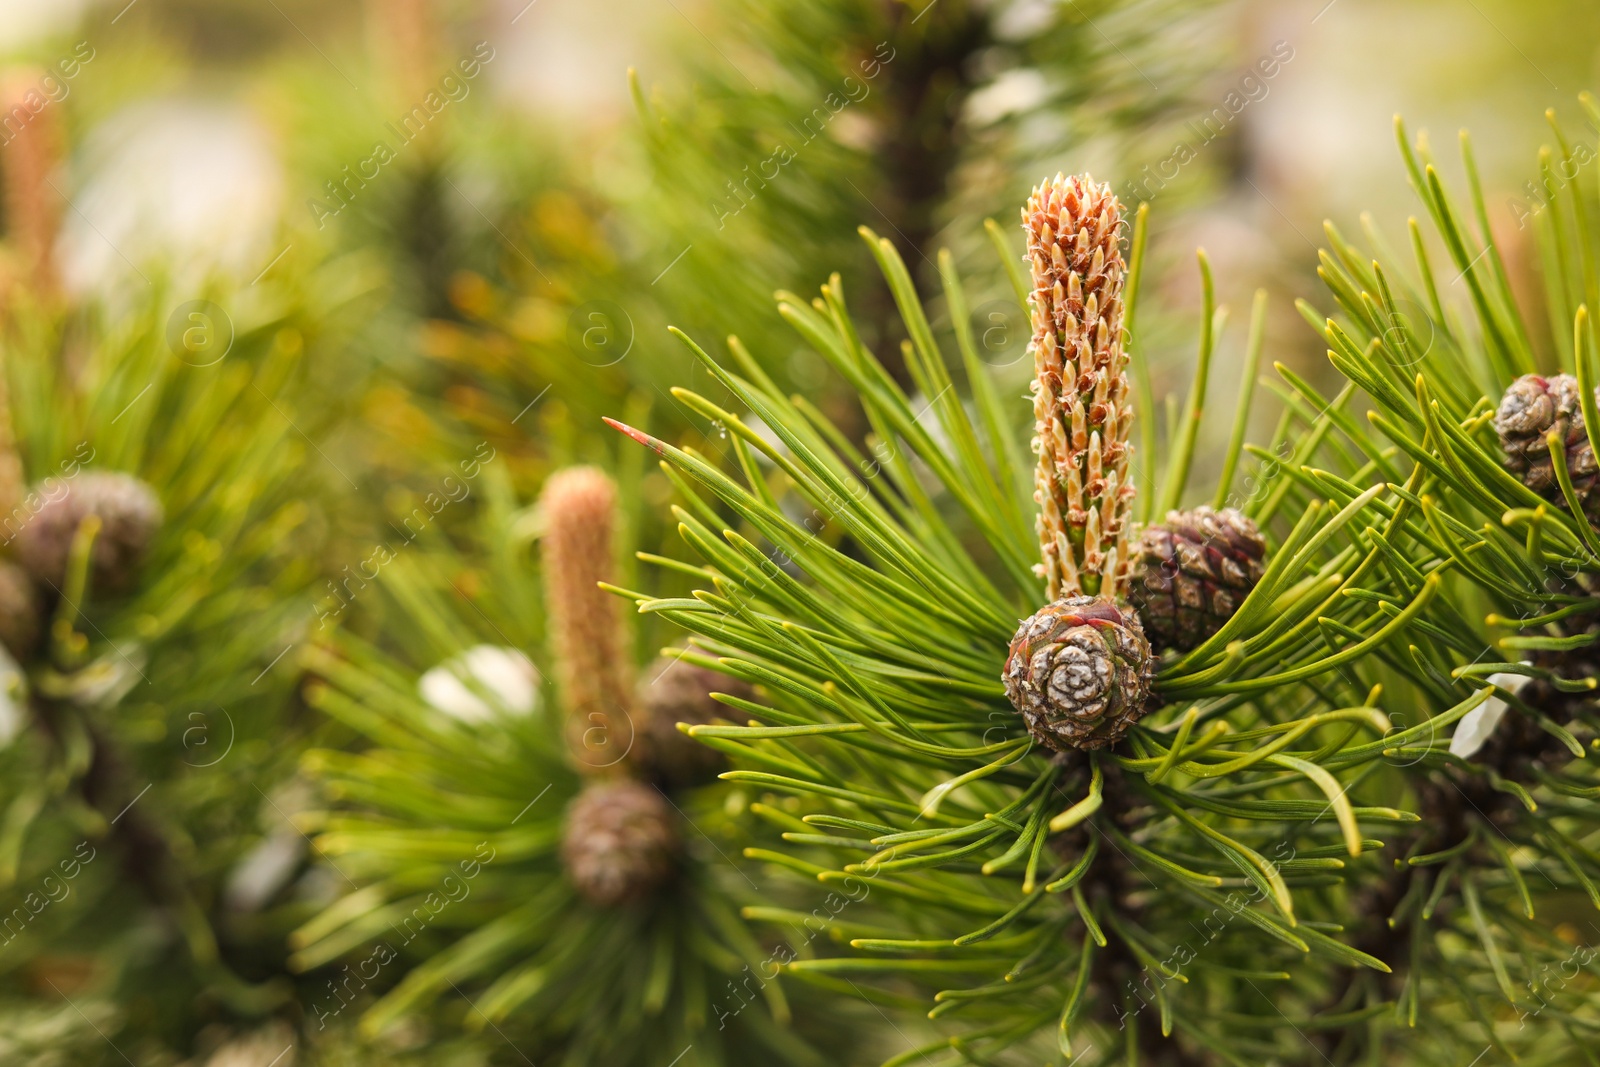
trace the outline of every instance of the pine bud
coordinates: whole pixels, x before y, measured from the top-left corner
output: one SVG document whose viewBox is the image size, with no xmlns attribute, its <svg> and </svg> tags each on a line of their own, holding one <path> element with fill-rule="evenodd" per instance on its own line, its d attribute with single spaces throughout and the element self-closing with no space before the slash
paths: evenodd
<svg viewBox="0 0 1600 1067">
<path fill-rule="evenodd" d="M 70 551 L 80 523 L 89 515 L 96 515 L 103 524 L 93 543 L 91 558 L 91 579 L 94 589 L 115 593 L 130 589 L 163 519 L 163 508 L 152 487 L 128 473 L 88 471 L 79 474 L 60 492 L 58 487 L 39 487 L 35 490 L 45 499 L 43 505 L 28 519 L 16 536 L 15 549 L 18 560 L 36 579 L 58 591 L 64 586 Z"/>
<path fill-rule="evenodd" d="M 1099 749 L 1118 742 L 1144 714 L 1153 672 L 1153 657 L 1137 615 L 1107 597 L 1078 596 L 1055 601 L 1022 622 L 1012 641 L 1002 680 L 1009 700 L 1022 716 L 1032 736 L 1047 747 L 1061 751 Z"/>
<path fill-rule="evenodd" d="M 420 104 L 433 87 L 430 80 L 437 77 L 436 71 L 441 67 L 440 46 L 444 38 L 434 0 L 367 0 L 367 21 L 396 101 L 408 108 Z"/>
<path fill-rule="evenodd" d="M 706 783 L 727 767 L 723 754 L 681 733 L 676 724 L 702 725 L 730 717 L 732 709 L 711 698 L 713 691 L 749 699 L 754 691 L 750 684 L 670 655 L 658 658 L 642 680 L 637 705 L 642 721 L 632 757 L 643 773 L 664 787 L 679 788 Z"/>
<path fill-rule="evenodd" d="M 669 880 L 682 847 L 674 813 L 662 794 L 651 786 L 620 778 L 588 785 L 574 800 L 567 810 L 560 853 L 569 879 L 581 895 L 593 904 L 610 907 L 639 899 Z"/>
<path fill-rule="evenodd" d="M 20 455 L 17 449 L 13 426 L 9 389 L 6 383 L 4 355 L 0 353 L 0 522 L 8 531 L 14 530 L 23 519 L 22 505 L 25 493 L 25 475 Z"/>
<path fill-rule="evenodd" d="M 59 105 L 48 103 L 34 107 L 42 98 L 39 88 L 45 72 L 31 67 L 9 71 L 0 82 L 0 111 L 9 119 L 18 115 L 27 117 L 10 136 L 0 157 L 3 167 L 6 232 L 18 257 L 25 283 L 36 291 L 52 292 L 56 285 L 54 251 L 64 197 L 51 184 L 63 158 Z"/>
<path fill-rule="evenodd" d="M 1192 650 L 1217 631 L 1234 613 L 1262 576 L 1266 545 L 1255 523 L 1236 509 L 1217 511 L 1206 505 L 1188 512 L 1170 511 L 1164 523 L 1147 526 L 1141 533 L 1132 568 L 1128 597 L 1138 610 L 1145 631 L 1154 649 Z"/>
<path fill-rule="evenodd" d="M 10 562 L 0 562 L 0 642 L 19 664 L 25 664 L 37 649 L 43 626 L 43 610 L 36 590 L 25 572 Z"/>
<path fill-rule="evenodd" d="M 1037 186 L 1022 213 L 1032 277 L 1032 351 L 1035 364 L 1033 391 L 1037 464 L 1035 484 L 1043 575 L 1051 600 L 1082 594 L 1116 596 L 1124 586 L 1128 565 L 1129 505 L 1135 491 L 1128 478 L 1131 421 L 1123 324 L 1123 289 L 1126 271 L 1120 247 L 1122 208 L 1108 185 L 1094 183 L 1088 176 L 1057 177 Z"/>
<path fill-rule="evenodd" d="M 1600 516 L 1600 495 L 1594 492 L 1600 471 L 1588 440 L 1577 381 L 1572 375 L 1560 374 L 1547 378 L 1536 375 L 1521 376 L 1506 390 L 1494 419 L 1509 470 L 1540 496 L 1564 506 L 1565 501 L 1549 450 L 1547 435 L 1554 431 L 1564 443 L 1565 464 L 1578 498 L 1591 521 Z"/>
<path fill-rule="evenodd" d="M 576 467 L 557 472 L 548 479 L 541 499 L 546 525 L 543 547 L 543 571 L 553 656 L 569 722 L 569 740 L 580 764 L 589 770 L 615 767 L 622 759 L 634 741 L 630 715 L 630 676 L 616 598 L 597 587 L 614 575 L 613 535 L 616 519 L 616 487 L 609 477 L 594 467 Z"/>
</svg>

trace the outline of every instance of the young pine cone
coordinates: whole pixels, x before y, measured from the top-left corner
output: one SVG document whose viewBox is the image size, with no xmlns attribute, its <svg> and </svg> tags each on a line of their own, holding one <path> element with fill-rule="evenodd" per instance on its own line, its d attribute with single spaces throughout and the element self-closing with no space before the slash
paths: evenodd
<svg viewBox="0 0 1600 1067">
<path fill-rule="evenodd" d="M 65 138 L 60 108 L 47 107 L 38 92 L 51 76 L 43 70 L 25 67 L 9 70 L 0 80 L 0 114 L 25 116 L 13 128 L 5 128 L 5 152 L 0 155 L 0 175 L 3 179 L 3 207 L 7 243 L 16 255 L 25 286 L 35 292 L 56 289 L 55 249 L 62 210 L 62 197 L 51 182 L 60 180 L 57 170 L 63 166 Z"/>
<path fill-rule="evenodd" d="M 547 481 L 540 499 L 548 527 L 541 544 L 548 622 L 556 676 L 566 710 L 568 744 L 581 770 L 598 771 L 618 764 L 635 743 L 627 635 L 619 617 L 619 600 L 598 586 L 616 578 L 612 538 L 618 521 L 617 487 L 607 475 L 594 467 L 574 467 L 554 472 Z"/>
<path fill-rule="evenodd" d="M 1515 380 L 1505 393 L 1494 418 L 1509 470 L 1534 492 L 1565 507 L 1565 498 L 1558 481 L 1546 438 L 1554 430 L 1564 443 L 1566 466 L 1578 498 L 1591 521 L 1600 518 L 1600 493 L 1594 492 L 1600 471 L 1587 437 L 1577 381 L 1572 375 L 1560 374 L 1549 378 L 1529 374 Z"/>
<path fill-rule="evenodd" d="M 672 656 L 659 657 L 642 677 L 637 703 L 643 721 L 631 756 L 646 775 L 664 788 L 682 788 L 710 781 L 727 766 L 723 754 L 693 739 L 676 729 L 679 722 L 697 726 L 732 717 L 733 709 L 714 700 L 710 694 L 716 691 L 748 699 L 754 694 L 750 684 Z"/>
<path fill-rule="evenodd" d="M 1232 616 L 1263 575 L 1265 543 L 1254 521 L 1232 508 L 1217 511 L 1206 505 L 1188 512 L 1170 511 L 1164 523 L 1147 527 L 1140 533 L 1128 596 L 1137 609 L 1152 646 L 1158 651 L 1171 648 L 1187 652 L 1209 638 Z"/>
<path fill-rule="evenodd" d="M 1102 748 L 1118 742 L 1145 712 L 1153 671 L 1153 656 L 1136 613 L 1108 598 L 1080 596 L 1051 602 L 1023 622 L 1013 637 L 1003 675 L 1007 697 L 1023 717 L 1030 734 L 1044 745 L 1057 750 Z"/>
<path fill-rule="evenodd" d="M 1128 573 L 1131 502 L 1135 492 L 1129 478 L 1130 432 L 1133 417 L 1125 341 L 1123 295 L 1127 272 L 1121 251 L 1123 208 L 1108 185 L 1096 183 L 1087 175 L 1057 176 L 1037 186 L 1022 213 L 1032 281 L 1031 306 L 1033 333 L 1029 348 L 1036 366 L 1032 388 L 1035 424 L 1037 528 L 1041 544 L 1041 572 L 1052 600 L 1081 594 L 1122 595 Z"/>
<path fill-rule="evenodd" d="M 608 907 L 638 900 L 668 880 L 673 872 L 681 846 L 674 812 L 661 793 L 651 786 L 630 780 L 620 779 L 589 784 L 568 807 L 560 851 L 569 880 L 583 897 L 595 905 Z"/>
<path fill-rule="evenodd" d="M 108 592 L 122 592 L 131 586 L 163 519 L 163 507 L 151 486 L 128 474 L 116 472 L 84 472 L 65 484 L 65 491 L 46 501 L 17 533 L 15 550 L 18 560 L 39 581 L 59 592 L 64 586 L 71 547 L 81 521 L 93 513 L 103 523 L 92 544 L 92 588 Z"/>
</svg>

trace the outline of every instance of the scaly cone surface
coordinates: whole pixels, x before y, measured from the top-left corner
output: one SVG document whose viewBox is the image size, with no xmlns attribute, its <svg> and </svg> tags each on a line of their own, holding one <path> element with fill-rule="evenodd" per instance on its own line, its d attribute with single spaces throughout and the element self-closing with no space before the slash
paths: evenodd
<svg viewBox="0 0 1600 1067">
<path fill-rule="evenodd" d="M 142 480 L 123 472 L 85 471 L 73 479 L 59 495 L 50 498 L 50 486 L 42 484 L 35 490 L 44 501 L 15 536 L 15 553 L 19 562 L 46 586 L 59 591 L 66 585 L 69 559 L 81 523 L 92 514 L 101 522 L 91 550 L 92 577 L 97 591 L 115 593 L 130 589 L 164 519 L 164 508 L 154 490 Z"/>
<path fill-rule="evenodd" d="M 673 806 L 656 787 L 627 779 L 598 780 L 585 788 L 570 804 L 564 821 L 561 855 L 569 879 L 583 897 L 596 906 L 611 907 L 643 899 L 669 879 L 678 860 L 681 841 Z"/>
<path fill-rule="evenodd" d="M 753 700 L 756 692 L 751 684 L 667 654 L 652 662 L 641 682 L 636 704 L 639 719 L 636 745 L 629 759 L 643 776 L 663 788 L 685 788 L 711 781 L 728 766 L 726 755 L 689 737 L 678 729 L 678 724 L 703 725 L 733 718 L 734 710 L 712 698 L 712 693 L 722 693 Z"/>
<path fill-rule="evenodd" d="M 621 763 L 632 743 L 631 676 L 619 626 L 617 599 L 599 588 L 599 583 L 613 580 L 613 540 L 617 495 L 615 485 L 605 473 L 590 466 L 559 471 L 548 479 L 541 499 L 548 529 L 543 540 L 543 565 L 552 648 L 568 717 L 569 740 L 581 769 L 622 771 Z"/>
<path fill-rule="evenodd" d="M 1164 522 L 1142 527 L 1134 553 L 1127 595 L 1136 608 L 1153 650 L 1193 650 L 1217 632 L 1233 615 L 1264 575 L 1266 544 L 1255 522 L 1236 509 L 1203 506 L 1189 511 L 1169 511 Z"/>
<path fill-rule="evenodd" d="M 1023 622 L 1013 640 L 1002 678 L 1007 695 L 1037 742 L 1058 751 L 1099 749 L 1117 743 L 1145 713 L 1153 671 L 1151 650 L 1136 612 L 1106 597 L 1074 596 L 1052 602 Z"/>
<path fill-rule="evenodd" d="M 1129 561 L 1130 507 L 1134 489 L 1128 482 L 1129 436 L 1132 418 L 1123 331 L 1125 266 L 1120 246 L 1123 209 L 1107 184 L 1097 184 L 1087 175 L 1064 178 L 1058 174 L 1036 187 L 1022 213 L 1033 285 L 1031 304 L 1033 329 L 1036 483 L 1043 575 L 1051 600 L 1083 594 L 1116 597 L 1124 590 Z"/>
<path fill-rule="evenodd" d="M 1505 391 L 1496 412 L 1494 424 L 1504 452 L 1507 468 L 1535 492 L 1563 507 L 1567 503 L 1556 472 L 1548 436 L 1554 433 L 1562 446 L 1565 464 L 1578 500 L 1592 523 L 1600 514 L 1600 495 L 1594 492 L 1600 478 L 1595 455 L 1589 444 L 1577 379 L 1568 373 L 1547 377 L 1531 374 L 1517 378 Z"/>
</svg>

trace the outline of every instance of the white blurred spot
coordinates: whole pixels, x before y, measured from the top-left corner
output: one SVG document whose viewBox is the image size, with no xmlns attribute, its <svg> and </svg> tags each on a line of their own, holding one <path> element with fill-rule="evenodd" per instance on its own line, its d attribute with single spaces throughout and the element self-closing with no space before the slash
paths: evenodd
<svg viewBox="0 0 1600 1067">
<path fill-rule="evenodd" d="M 534 664 L 519 650 L 499 646 L 478 645 L 426 672 L 419 681 L 418 687 L 421 698 L 435 708 L 463 722 L 484 722 L 501 714 L 528 715 L 538 704 L 540 676 Z"/>
<path fill-rule="evenodd" d="M 21 731 L 26 720 L 26 690 L 24 676 L 21 669 L 5 648 L 0 647 L 0 749 L 7 747 Z"/>
<path fill-rule="evenodd" d="M 1507 701 L 1496 695 L 1490 697 L 1482 704 L 1467 713 L 1458 724 L 1449 748 L 1451 754 L 1464 759 L 1471 758 L 1489 738 L 1497 727 L 1508 707 Z M 1530 680 L 1529 676 L 1516 674 L 1498 673 L 1488 677 L 1488 683 L 1515 694 Z"/>
<path fill-rule="evenodd" d="M 157 263 L 179 288 L 201 286 L 208 276 L 219 273 L 248 281 L 272 258 L 285 185 L 282 170 L 265 129 L 244 109 L 203 102 L 170 99 L 133 104 L 93 129 L 74 168 L 79 178 L 69 194 L 73 208 L 65 212 L 58 253 L 63 279 L 69 291 L 81 294 L 119 289 L 131 282 L 142 285 Z"/>
<path fill-rule="evenodd" d="M 87 0 L 51 0 L 47 3 L 36 0 L 0 0 L 0 50 L 10 52 L 52 35 L 64 33 L 76 24 L 87 5 Z"/>
<path fill-rule="evenodd" d="M 230 873 L 225 888 L 225 899 L 230 909 L 243 912 L 256 912 L 276 895 L 298 868 L 306 852 L 305 839 L 296 831 L 290 830 L 286 832 L 275 832 L 262 840 L 242 858 Z"/>
<path fill-rule="evenodd" d="M 704 19 L 691 8 L 645 0 L 612 0 L 604 4 L 538 3 L 529 6 L 526 0 L 494 0 L 495 24 L 506 27 L 493 41 L 499 56 L 487 72 L 498 94 L 520 104 L 541 117 L 558 116 L 576 120 L 590 131 L 631 117 L 632 111 L 625 69 L 635 67 L 650 85 L 652 72 L 663 66 L 657 57 L 671 49 L 662 42 L 702 41 L 694 27 Z"/>
<path fill-rule="evenodd" d="M 771 427 L 757 415 L 748 412 L 740 415 L 740 421 L 759 438 L 781 455 L 789 455 L 788 447 Z M 771 458 L 760 449 L 750 448 L 751 453 L 759 464 L 768 468 L 774 464 Z"/>
<path fill-rule="evenodd" d="M 273 1022 L 262 1029 L 249 1034 L 233 1038 L 215 1050 L 205 1061 L 205 1067 L 294 1067 L 299 1058 L 294 1032 L 283 1022 Z"/>
<path fill-rule="evenodd" d="M 1011 114 L 1031 111 L 1047 98 L 1050 86 L 1043 74 L 1036 69 L 1021 68 L 1004 72 L 988 85 L 973 93 L 967 104 L 967 117 L 978 126 L 988 125 Z"/>
<path fill-rule="evenodd" d="M 292 821 L 297 815 L 314 807 L 316 802 L 313 790 L 303 778 L 293 778 L 274 787 L 270 795 L 264 796 L 258 815 L 267 833 L 254 847 L 237 861 L 228 876 L 224 889 L 224 899 L 230 909 L 245 913 L 258 911 L 278 894 L 301 866 L 307 851 L 307 839 Z"/>
<path fill-rule="evenodd" d="M 1058 3 L 1053 0 L 1017 0 L 999 10 L 993 26 L 996 38 L 1007 41 L 1020 41 L 1037 35 L 1050 27 L 1059 18 Z"/>
</svg>

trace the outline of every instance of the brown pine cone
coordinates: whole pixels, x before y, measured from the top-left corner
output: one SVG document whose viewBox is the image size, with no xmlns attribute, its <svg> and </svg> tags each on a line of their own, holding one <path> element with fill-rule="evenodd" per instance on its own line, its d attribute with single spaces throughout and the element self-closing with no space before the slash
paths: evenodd
<svg viewBox="0 0 1600 1067">
<path fill-rule="evenodd" d="M 1128 595 L 1138 612 L 1152 647 L 1158 651 L 1170 648 L 1186 651 L 1196 647 L 1222 627 L 1261 578 L 1266 545 L 1255 523 L 1236 509 L 1215 510 L 1206 505 L 1191 511 L 1169 511 L 1165 523 L 1152 525 L 1141 531 Z"/>
<path fill-rule="evenodd" d="M 98 516 L 103 524 L 91 548 L 93 589 L 116 593 L 130 588 L 163 520 L 163 508 L 152 487 L 130 475 L 118 472 L 83 472 L 65 484 L 65 491 L 50 499 L 42 487 L 35 490 L 46 497 L 44 505 L 28 519 L 16 536 L 16 558 L 40 582 L 59 592 L 64 584 L 70 547 L 82 520 L 90 514 Z"/>
<path fill-rule="evenodd" d="M 643 675 L 636 705 L 642 714 L 642 723 L 631 756 L 642 772 L 664 788 L 681 788 L 711 781 L 728 765 L 723 754 L 681 733 L 676 724 L 700 725 L 731 717 L 732 709 L 710 698 L 713 691 L 750 699 L 755 691 L 750 684 L 670 655 L 658 658 Z"/>
<path fill-rule="evenodd" d="M 1145 713 L 1153 672 L 1153 657 L 1136 612 L 1105 597 L 1080 596 L 1054 601 L 1023 621 L 1012 641 L 1003 676 L 1007 697 L 1023 717 L 1030 734 L 1044 745 L 1059 751 L 1100 749 L 1118 742 Z"/>
<path fill-rule="evenodd" d="M 584 898 L 596 905 L 608 907 L 639 900 L 671 877 L 681 846 L 675 814 L 663 795 L 652 786 L 629 780 L 620 779 L 587 785 L 568 807 L 560 852 L 570 881 Z"/>
<path fill-rule="evenodd" d="M 1495 415 L 1495 424 L 1505 456 L 1507 469 L 1544 498 L 1565 507 L 1565 499 L 1556 476 L 1546 437 L 1553 429 L 1564 441 L 1566 466 L 1578 498 L 1591 521 L 1600 518 L 1600 494 L 1594 493 L 1600 470 L 1587 436 L 1577 381 L 1572 375 L 1560 374 L 1547 378 L 1536 375 L 1520 376 L 1506 391 Z"/>
<path fill-rule="evenodd" d="M 37 592 L 25 571 L 9 562 L 0 562 L 0 642 L 19 664 L 25 664 L 37 649 L 43 630 L 43 611 Z"/>
</svg>

